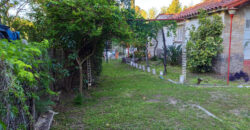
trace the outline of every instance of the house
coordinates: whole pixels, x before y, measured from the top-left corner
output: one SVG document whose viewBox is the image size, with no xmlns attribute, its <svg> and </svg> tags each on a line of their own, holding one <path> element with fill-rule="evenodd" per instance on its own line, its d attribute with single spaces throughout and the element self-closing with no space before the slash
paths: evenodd
<svg viewBox="0 0 250 130">
<path fill-rule="evenodd" d="M 228 10 L 232 10 L 237 9 L 232 20 L 232 38 L 231 51 L 230 72 L 233 73 L 238 72 L 242 70 L 250 74 L 250 0 L 208 0 L 203 2 L 189 8 L 183 11 L 178 14 L 159 14 L 156 19 L 181 19 L 177 21 L 178 27 L 176 31 L 176 35 L 171 34 L 171 36 L 166 38 L 166 45 L 186 44 L 189 38 L 189 29 L 193 25 L 197 28 L 199 25 L 197 16 L 199 9 L 203 9 L 207 11 L 209 15 L 216 14 L 220 15 L 225 26 L 223 32 L 221 36 L 223 39 L 223 47 L 224 49 L 222 53 L 218 55 L 214 64 L 214 71 L 220 74 L 224 75 L 228 72 L 227 70 L 228 64 L 229 48 L 230 32 L 231 18 Z M 163 51 L 163 44 L 161 30 L 157 37 L 158 45 L 156 48 L 156 55 L 160 56 Z M 149 48 L 149 52 L 153 55 L 155 46 L 156 44 L 156 40 L 152 40 L 151 46 Z M 165 27 L 163 31 L 167 31 Z"/>
</svg>

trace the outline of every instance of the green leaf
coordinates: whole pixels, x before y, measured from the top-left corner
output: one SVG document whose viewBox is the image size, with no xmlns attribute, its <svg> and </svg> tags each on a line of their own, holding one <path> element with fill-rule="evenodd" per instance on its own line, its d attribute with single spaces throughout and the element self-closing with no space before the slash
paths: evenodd
<svg viewBox="0 0 250 130">
<path fill-rule="evenodd" d="M 7 128 L 7 127 L 4 123 L 4 122 L 0 120 L 0 130 L 6 130 Z"/>
</svg>

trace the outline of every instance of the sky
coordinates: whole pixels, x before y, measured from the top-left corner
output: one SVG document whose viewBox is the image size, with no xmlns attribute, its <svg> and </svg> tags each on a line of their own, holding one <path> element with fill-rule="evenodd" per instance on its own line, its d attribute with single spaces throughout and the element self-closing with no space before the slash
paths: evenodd
<svg viewBox="0 0 250 130">
<path fill-rule="evenodd" d="M 147 11 L 151 8 L 153 7 L 157 9 L 159 13 L 161 8 L 161 7 L 165 6 L 169 7 L 168 6 L 171 4 L 172 0 L 135 0 L 135 5 L 137 5 L 142 9 L 146 10 Z M 196 4 L 201 2 L 203 0 L 180 0 L 180 2 L 182 5 L 182 6 L 186 5 L 188 6 Z"/>
</svg>

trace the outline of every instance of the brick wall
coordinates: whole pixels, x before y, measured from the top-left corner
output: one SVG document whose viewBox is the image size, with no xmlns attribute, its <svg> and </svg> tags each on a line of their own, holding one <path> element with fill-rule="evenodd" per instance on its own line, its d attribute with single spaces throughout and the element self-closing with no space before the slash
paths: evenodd
<svg viewBox="0 0 250 130">
<path fill-rule="evenodd" d="M 245 17 L 244 8 L 240 8 L 242 9 L 239 9 L 233 19 L 233 31 L 232 36 L 231 53 L 230 72 L 233 73 L 243 70 L 244 65 L 244 48 L 243 43 L 244 37 Z M 222 16 L 224 20 L 224 25 L 225 27 L 222 35 L 223 41 L 223 45 L 224 49 L 222 54 L 220 54 L 215 62 L 214 70 L 218 73 L 223 74 L 221 75 L 226 76 L 227 72 L 228 62 L 229 42 L 230 32 L 230 16 L 227 11 L 225 11 Z"/>
<path fill-rule="evenodd" d="M 244 60 L 244 70 L 243 68 L 244 72 L 248 72 L 246 73 L 250 74 L 250 60 Z"/>
</svg>

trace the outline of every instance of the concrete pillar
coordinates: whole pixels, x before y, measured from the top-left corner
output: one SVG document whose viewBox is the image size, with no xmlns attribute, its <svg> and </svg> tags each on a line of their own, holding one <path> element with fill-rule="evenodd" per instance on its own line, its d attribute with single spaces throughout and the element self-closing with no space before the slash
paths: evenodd
<svg viewBox="0 0 250 130">
<path fill-rule="evenodd" d="M 143 71 L 145 71 L 145 65 L 142 66 Z"/>
<path fill-rule="evenodd" d="M 151 73 L 150 72 L 150 67 L 147 67 L 147 72 Z"/>
<path fill-rule="evenodd" d="M 184 84 L 185 78 L 182 74 L 180 77 L 180 81 L 178 81 L 182 84 Z"/>
<path fill-rule="evenodd" d="M 156 75 L 156 71 L 157 70 L 153 69 L 152 70 L 153 75 Z"/>
<path fill-rule="evenodd" d="M 184 78 L 183 81 L 184 79 L 183 83 L 186 79 L 186 72 L 187 60 L 186 47 L 186 46 L 184 43 L 182 46 L 182 75 L 183 77 L 181 78 Z"/>
<path fill-rule="evenodd" d="M 163 71 L 160 71 L 160 76 L 163 76 Z"/>
</svg>

